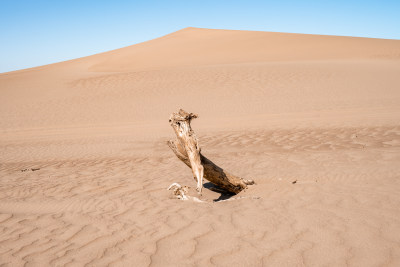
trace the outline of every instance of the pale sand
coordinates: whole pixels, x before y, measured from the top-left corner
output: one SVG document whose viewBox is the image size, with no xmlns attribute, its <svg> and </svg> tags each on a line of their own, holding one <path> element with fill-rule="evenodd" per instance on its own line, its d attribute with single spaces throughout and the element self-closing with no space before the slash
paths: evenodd
<svg viewBox="0 0 400 267">
<path fill-rule="evenodd" d="M 235 266 L 400 266 L 400 41 L 390 40 L 261 32 L 231 31 L 188 28 L 148 42 L 84 58 L 0 75 L 0 266 Z M 207 203 L 184 202 L 172 198 L 166 188 L 173 182 L 195 187 L 190 169 L 178 160 L 164 142 L 175 136 L 168 123 L 169 115 L 181 107 L 201 116 L 192 123 L 205 155 L 234 174 L 255 180 L 257 184 L 238 195 L 247 198 L 213 203 L 221 195 L 205 189 L 202 197 Z"/>
</svg>

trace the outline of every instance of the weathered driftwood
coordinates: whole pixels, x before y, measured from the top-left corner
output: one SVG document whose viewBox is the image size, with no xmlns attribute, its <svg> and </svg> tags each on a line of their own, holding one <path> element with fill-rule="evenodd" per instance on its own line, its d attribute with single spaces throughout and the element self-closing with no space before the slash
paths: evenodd
<svg viewBox="0 0 400 267">
<path fill-rule="evenodd" d="M 204 169 L 201 163 L 200 156 L 200 149 L 198 145 L 198 141 L 196 136 L 194 132 L 191 128 L 190 121 L 198 116 L 192 113 L 188 113 L 180 109 L 177 113 L 173 113 L 170 117 L 169 121 L 174 130 L 178 140 L 181 145 L 182 143 L 182 148 L 190 163 L 191 168 L 194 176 L 197 181 L 197 190 L 201 195 L 204 173 Z"/>
<path fill-rule="evenodd" d="M 229 192 L 236 194 L 245 189 L 247 185 L 254 184 L 254 181 L 241 178 L 227 172 L 218 166 L 201 154 L 201 150 L 198 144 L 197 138 L 191 127 L 190 123 L 193 118 L 197 118 L 197 115 L 185 111 L 181 109 L 176 113 L 173 113 L 170 118 L 169 121 L 175 132 L 178 139 L 168 141 L 168 145 L 179 159 L 192 169 L 193 175 L 197 182 L 197 191 L 201 194 L 203 177 L 212 183 Z"/>
<path fill-rule="evenodd" d="M 185 186 L 181 186 L 181 185 L 177 183 L 174 183 L 170 185 L 167 190 L 172 190 L 174 195 L 177 199 L 184 200 L 191 200 L 195 202 L 199 202 L 202 203 L 205 202 L 201 200 L 196 197 L 192 197 L 188 195 L 187 196 L 188 190 L 189 189 Z"/>
</svg>

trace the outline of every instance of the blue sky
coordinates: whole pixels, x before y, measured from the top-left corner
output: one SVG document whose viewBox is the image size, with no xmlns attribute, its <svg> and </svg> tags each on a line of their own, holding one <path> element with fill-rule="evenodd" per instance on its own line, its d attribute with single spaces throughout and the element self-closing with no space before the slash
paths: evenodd
<svg viewBox="0 0 400 267">
<path fill-rule="evenodd" d="M 283 32 L 338 35 L 395 39 L 400 39 L 400 1 L 369 1 L 341 1 L 291 1 L 287 0 L 265 1 L 208 0 L 196 1 L 187 0 L 175 1 L 154 1 L 96 0 L 67 1 L 59 0 L 48 1 L 40 0 L 0 0 L 0 72 L 4 72 L 57 62 L 115 49 L 152 39 L 186 27 L 193 27 Z"/>
</svg>

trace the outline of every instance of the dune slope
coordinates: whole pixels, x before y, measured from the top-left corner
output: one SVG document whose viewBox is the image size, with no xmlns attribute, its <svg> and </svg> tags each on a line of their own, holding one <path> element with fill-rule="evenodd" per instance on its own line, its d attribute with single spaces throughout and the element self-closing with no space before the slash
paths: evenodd
<svg viewBox="0 0 400 267">
<path fill-rule="evenodd" d="M 279 33 L 186 28 L 180 31 L 143 43 L 83 58 L 0 75 L 0 266 L 83 266 L 275 266 L 398 266 L 400 262 L 400 88 L 400 41 L 376 39 Z M 205 155 L 233 173 L 257 181 L 256 185 L 228 201 L 226 196 L 204 189 L 203 203 L 183 202 L 172 198 L 166 188 L 173 182 L 195 187 L 190 170 L 174 156 L 164 142 L 174 135 L 168 123 L 169 114 L 181 107 L 201 116 L 192 123 Z"/>
</svg>

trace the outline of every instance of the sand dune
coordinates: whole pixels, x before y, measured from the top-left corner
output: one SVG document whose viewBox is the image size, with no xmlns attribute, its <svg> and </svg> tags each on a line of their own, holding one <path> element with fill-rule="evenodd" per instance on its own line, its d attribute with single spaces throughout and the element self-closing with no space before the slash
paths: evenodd
<svg viewBox="0 0 400 267">
<path fill-rule="evenodd" d="M 398 266 L 400 262 L 400 74 L 400 41 L 362 38 L 187 28 L 157 39 L 93 56 L 0 75 L 0 266 L 303 266 Z M 172 198 L 166 188 L 173 182 L 195 187 L 190 170 L 176 159 L 164 142 L 174 135 L 168 123 L 169 114 L 181 107 L 201 115 L 193 124 L 204 154 L 233 173 L 258 182 L 232 201 L 220 201 L 227 197 L 206 189 L 201 199 L 206 203 L 183 202 Z"/>
</svg>

